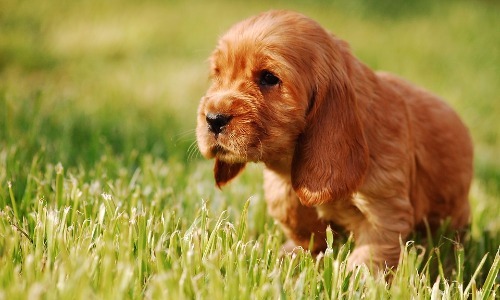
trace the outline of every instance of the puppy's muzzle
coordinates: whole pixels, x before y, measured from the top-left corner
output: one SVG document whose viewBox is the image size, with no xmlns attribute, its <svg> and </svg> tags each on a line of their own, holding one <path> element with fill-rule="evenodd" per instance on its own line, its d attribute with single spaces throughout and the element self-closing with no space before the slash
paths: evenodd
<svg viewBox="0 0 500 300">
<path fill-rule="evenodd" d="M 206 119 L 208 127 L 209 130 L 216 135 L 220 134 L 224 129 L 225 128 L 232 118 L 232 116 L 223 114 L 207 113 L 206 115 Z"/>
</svg>

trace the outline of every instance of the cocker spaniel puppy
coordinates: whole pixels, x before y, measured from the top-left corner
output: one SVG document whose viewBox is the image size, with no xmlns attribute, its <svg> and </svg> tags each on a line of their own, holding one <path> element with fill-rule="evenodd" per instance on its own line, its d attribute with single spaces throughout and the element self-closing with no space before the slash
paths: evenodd
<svg viewBox="0 0 500 300">
<path fill-rule="evenodd" d="M 435 228 L 443 219 L 450 218 L 452 228 L 460 228 L 469 222 L 468 193 L 472 175 L 473 148 L 468 131 L 455 112 L 438 97 L 394 75 L 373 71 L 352 55 L 347 43 L 330 34 L 316 22 L 298 13 L 286 11 L 269 11 L 235 24 L 221 39 L 211 57 L 211 85 L 199 105 L 197 120 L 197 139 L 200 151 L 206 158 L 215 158 L 215 182 L 220 187 L 239 174 L 247 162 L 264 162 L 264 189 L 269 213 L 281 224 L 285 233 L 295 245 L 307 248 L 314 233 L 314 252 L 326 248 L 325 229 L 329 224 L 354 233 L 355 248 L 349 259 L 350 266 L 362 263 L 393 266 L 397 265 L 400 252 L 400 237 L 405 238 L 426 219 Z"/>
</svg>

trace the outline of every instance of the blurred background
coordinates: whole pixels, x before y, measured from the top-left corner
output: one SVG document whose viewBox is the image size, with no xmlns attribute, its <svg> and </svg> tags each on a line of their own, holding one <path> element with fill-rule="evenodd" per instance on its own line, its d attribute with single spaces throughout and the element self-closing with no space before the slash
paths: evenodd
<svg viewBox="0 0 500 300">
<path fill-rule="evenodd" d="M 492 194 L 500 195 L 500 15 L 500 1 L 392 1 L 386 0 L 296 1 L 180 1 L 52 0 L 41 1 L 1 0 L 0 5 L 0 148 L 2 155 L 15 155 L 16 164 L 6 176 L 15 179 L 17 170 L 28 168 L 35 153 L 50 163 L 62 162 L 65 167 L 89 167 L 104 155 L 129 156 L 146 154 L 187 164 L 195 164 L 202 158 L 193 149 L 196 107 L 208 84 L 208 57 L 220 35 L 234 23 L 255 13 L 274 8 L 283 8 L 297 10 L 317 20 L 326 28 L 350 43 L 354 53 L 371 68 L 391 71 L 442 96 L 458 111 L 470 128 L 475 142 L 476 179 Z"/>
</svg>

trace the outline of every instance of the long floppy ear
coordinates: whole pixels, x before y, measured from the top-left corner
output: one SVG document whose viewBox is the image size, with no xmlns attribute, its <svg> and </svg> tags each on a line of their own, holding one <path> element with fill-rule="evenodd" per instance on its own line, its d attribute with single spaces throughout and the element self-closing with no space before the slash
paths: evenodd
<svg viewBox="0 0 500 300">
<path fill-rule="evenodd" d="M 306 120 L 307 124 L 305 129 L 298 139 L 292 163 L 292 185 L 302 204 L 308 206 L 314 206 L 337 200 L 341 200 L 350 197 L 362 182 L 368 166 L 368 149 L 359 117 L 355 91 L 348 77 L 346 65 L 336 66 L 323 71 L 323 78 L 317 79 L 316 88 Z M 354 59 L 348 54 L 343 59 Z"/>
<path fill-rule="evenodd" d="M 236 176 L 242 171 L 246 164 L 244 163 L 228 163 L 220 160 L 216 157 L 215 162 L 214 171 L 214 175 L 217 187 L 220 188 L 223 186 Z"/>
</svg>

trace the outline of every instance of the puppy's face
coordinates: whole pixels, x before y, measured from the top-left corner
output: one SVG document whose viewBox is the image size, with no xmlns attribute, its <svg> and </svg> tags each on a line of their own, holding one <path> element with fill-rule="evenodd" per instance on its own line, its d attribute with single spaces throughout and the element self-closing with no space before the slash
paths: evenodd
<svg viewBox="0 0 500 300">
<path fill-rule="evenodd" d="M 303 131 L 315 80 L 311 68 L 316 50 L 314 44 L 307 40 L 316 28 L 316 24 L 298 15 L 284 16 L 277 13 L 252 18 L 236 25 L 221 38 L 216 49 L 211 56 L 211 77 L 212 83 L 206 94 L 201 100 L 198 111 L 197 124 L 197 138 L 200 151 L 207 158 L 216 158 L 220 161 L 233 164 L 259 161 L 270 162 L 292 156 L 298 135 Z"/>
</svg>

